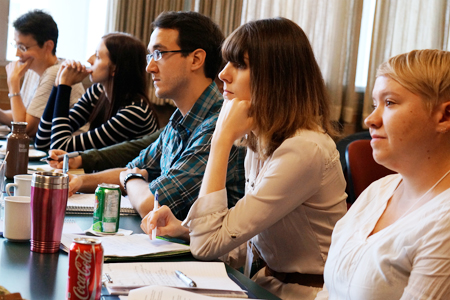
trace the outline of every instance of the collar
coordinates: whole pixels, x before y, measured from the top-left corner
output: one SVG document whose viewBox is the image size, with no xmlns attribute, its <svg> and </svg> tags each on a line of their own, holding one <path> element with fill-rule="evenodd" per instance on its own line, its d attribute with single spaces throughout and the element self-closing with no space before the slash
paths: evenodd
<svg viewBox="0 0 450 300">
<path fill-rule="evenodd" d="M 182 128 L 189 132 L 193 132 L 194 129 L 199 125 L 211 114 L 219 111 L 222 105 L 223 101 L 223 97 L 218 88 L 214 80 L 205 90 L 192 107 L 184 117 L 178 109 L 174 112 L 169 121 L 172 127 L 178 130 Z"/>
</svg>

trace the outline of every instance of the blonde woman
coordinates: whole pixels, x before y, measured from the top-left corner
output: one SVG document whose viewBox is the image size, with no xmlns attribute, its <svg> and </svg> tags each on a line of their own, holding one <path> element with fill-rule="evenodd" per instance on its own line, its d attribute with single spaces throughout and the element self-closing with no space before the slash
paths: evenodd
<svg viewBox="0 0 450 300">
<path fill-rule="evenodd" d="M 379 67 L 373 93 L 374 111 L 365 120 L 372 137 L 373 158 L 380 164 L 399 173 L 376 181 L 363 192 L 343 219 L 339 221 L 333 233 L 332 243 L 324 274 L 327 291 L 323 291 L 317 299 L 363 299 L 367 300 L 408 299 L 450 299 L 450 137 L 450 52 L 435 50 L 417 50 L 391 58 Z"/>
</svg>

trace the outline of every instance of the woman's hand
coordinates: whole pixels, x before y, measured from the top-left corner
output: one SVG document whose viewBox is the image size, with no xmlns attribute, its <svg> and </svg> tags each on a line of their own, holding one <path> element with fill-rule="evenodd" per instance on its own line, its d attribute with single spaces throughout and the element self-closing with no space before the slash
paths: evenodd
<svg viewBox="0 0 450 300">
<path fill-rule="evenodd" d="M 53 168 L 58 169 L 62 169 L 63 167 L 63 161 L 58 161 L 58 156 L 61 155 L 67 154 L 68 153 L 62 150 L 50 150 L 49 153 L 49 158 L 54 159 L 50 161 L 48 161 L 48 164 Z M 69 169 L 77 169 L 82 167 L 82 160 L 81 156 L 78 156 L 74 158 L 69 158 Z"/>
<path fill-rule="evenodd" d="M 66 60 L 60 68 L 59 73 L 59 84 L 71 86 L 82 81 L 85 78 L 92 72 L 90 69 L 86 69 L 86 67 L 79 62 L 71 60 Z"/>
<path fill-rule="evenodd" d="M 7 77 L 7 82 L 10 94 L 11 93 L 16 93 L 20 92 L 20 81 L 24 76 L 26 72 L 29 68 L 33 60 L 33 58 L 31 58 L 22 63 L 19 61 L 15 61 L 8 64 L 5 69 L 6 69 Z"/>
<path fill-rule="evenodd" d="M 249 112 L 251 105 L 251 100 L 243 100 L 236 98 L 232 100 L 225 100 L 220 113 L 218 120 L 216 124 L 216 128 L 213 136 L 213 140 L 218 141 L 218 140 L 233 144 L 235 140 L 237 140 L 241 138 L 252 130 L 254 125 L 253 118 L 249 116 Z"/>
<path fill-rule="evenodd" d="M 57 87 L 59 85 L 59 81 L 61 74 L 65 68 L 67 66 L 64 63 L 62 64 L 61 65 L 57 73 L 55 80 L 55 86 Z"/>
<path fill-rule="evenodd" d="M 153 228 L 157 227 L 157 236 L 168 236 L 173 237 L 180 238 L 184 240 L 189 241 L 189 230 L 181 225 L 182 222 L 175 217 L 171 211 L 170 208 L 164 205 L 157 210 L 149 213 L 144 217 L 141 223 L 141 227 L 143 231 L 151 237 Z"/>
</svg>

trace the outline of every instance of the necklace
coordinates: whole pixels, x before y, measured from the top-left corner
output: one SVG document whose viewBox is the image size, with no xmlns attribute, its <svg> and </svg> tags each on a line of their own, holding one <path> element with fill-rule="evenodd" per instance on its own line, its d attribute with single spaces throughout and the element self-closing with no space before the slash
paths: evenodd
<svg viewBox="0 0 450 300">
<path fill-rule="evenodd" d="M 448 170 L 432 187 L 417 200 L 413 203 L 413 205 L 404 213 L 403 213 L 399 219 L 403 218 L 405 216 L 409 213 L 411 212 L 412 208 L 413 208 L 427 195 L 445 178 L 449 173 L 450 175 L 450 170 Z"/>
</svg>

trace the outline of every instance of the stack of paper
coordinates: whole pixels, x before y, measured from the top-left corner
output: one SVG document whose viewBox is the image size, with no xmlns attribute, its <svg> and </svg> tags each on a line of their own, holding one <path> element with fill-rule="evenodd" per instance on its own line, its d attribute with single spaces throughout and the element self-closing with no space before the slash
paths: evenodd
<svg viewBox="0 0 450 300">
<path fill-rule="evenodd" d="M 229 297 L 213 297 L 201 295 L 194 293 L 175 288 L 168 287 L 164 286 L 149 286 L 147 287 L 131 290 L 128 296 L 127 300 L 171 300 L 175 299 L 180 300 L 220 300 L 229 299 Z"/>
<path fill-rule="evenodd" d="M 127 236 L 115 236 L 95 237 L 93 238 L 101 240 L 104 250 L 104 261 L 113 260 L 118 258 L 135 259 L 148 258 L 164 256 L 171 256 L 189 253 L 190 249 L 189 246 L 158 239 L 156 240 L 151 240 L 146 234 L 135 234 Z M 82 237 L 86 238 L 86 235 L 67 234 L 63 233 L 61 241 L 61 248 L 67 252 L 74 238 L 78 237 Z"/>
<path fill-rule="evenodd" d="M 247 298 L 247 293 L 228 277 L 224 263 L 220 262 L 195 262 L 163 262 L 141 263 L 122 263 L 104 264 L 103 271 L 106 277 L 110 278 L 110 281 L 105 283 L 108 290 L 112 295 L 124 295 L 128 294 L 130 290 L 151 285 L 166 286 L 174 287 L 204 295 L 218 297 L 226 297 Z M 197 287 L 189 287 L 180 279 L 175 274 L 176 269 L 182 272 L 196 283 Z"/>
</svg>

